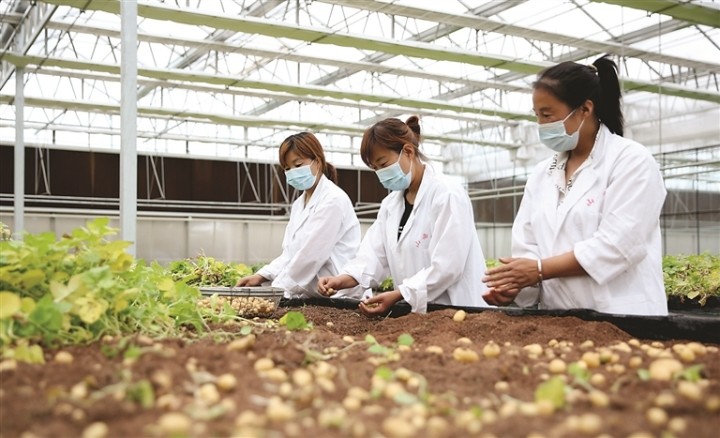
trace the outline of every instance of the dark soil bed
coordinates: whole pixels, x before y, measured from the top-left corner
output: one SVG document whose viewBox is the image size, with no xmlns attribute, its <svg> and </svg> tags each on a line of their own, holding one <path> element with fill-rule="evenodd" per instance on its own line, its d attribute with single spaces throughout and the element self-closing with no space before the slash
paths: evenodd
<svg viewBox="0 0 720 438">
<path fill-rule="evenodd" d="M 306 437 L 365 436 L 523 437 L 630 436 L 641 431 L 656 437 L 717 437 L 720 423 L 720 354 L 716 344 L 693 345 L 696 358 L 681 362 L 685 368 L 702 364 L 702 380 L 691 383 L 700 393 L 680 390 L 681 379 L 662 381 L 645 378 L 644 370 L 661 355 L 679 359 L 681 350 L 690 348 L 687 340 L 631 341 L 632 336 L 607 322 L 585 321 L 575 317 L 509 316 L 500 312 L 469 313 L 463 322 L 453 321 L 453 309 L 371 321 L 352 310 L 311 306 L 298 308 L 314 325 L 314 329 L 289 332 L 282 327 L 252 326 L 256 341 L 250 350 L 228 350 L 229 341 L 242 338 L 239 326 L 224 328 L 230 333 L 213 340 L 163 340 L 149 346 L 147 340 L 133 340 L 141 353 L 134 361 L 122 359 L 126 349 L 118 349 L 118 339 L 65 349 L 75 358 L 70 365 L 53 361 L 55 351 L 46 351 L 46 365 L 19 364 L 0 372 L 0 437 L 7 438 L 103 436 L 132 437 L 174 435 L 160 426 L 162 415 L 175 411 L 191 422 L 188 430 L 176 432 L 176 436 L 289 436 Z M 536 388 L 553 374 L 547 369 L 553 356 L 569 365 L 588 353 L 598 353 L 604 363 L 589 369 L 589 380 L 578 383 L 567 373 L 565 405 L 549 413 L 534 403 Z M 208 390 L 223 373 L 235 376 L 238 384 L 224 391 Z M 464 363 L 453 358 L 456 347 L 475 352 L 480 360 Z M 292 380 L 298 368 L 310 369 L 313 381 L 308 387 Z M 272 358 L 276 372 L 255 371 L 254 366 L 259 358 Z M 486 357 L 482 351 L 490 340 L 500 347 L 499 357 Z M 265 414 L 277 402 L 291 411 L 285 417 Z M 595 406 L 589 393 L 592 389 L 606 394 L 608 403 Z M 409 333 L 415 341 L 408 347 L 399 347 L 398 336 Z M 365 335 L 372 334 L 382 347 L 369 351 Z M 107 425 L 107 434 L 102 426 L 87 427 L 96 421 Z M 426 351 L 430 347 L 442 347 L 442 353 Z M 638 368 L 631 367 L 632 357 L 641 362 Z M 660 408 L 666 419 L 650 408 Z"/>
</svg>

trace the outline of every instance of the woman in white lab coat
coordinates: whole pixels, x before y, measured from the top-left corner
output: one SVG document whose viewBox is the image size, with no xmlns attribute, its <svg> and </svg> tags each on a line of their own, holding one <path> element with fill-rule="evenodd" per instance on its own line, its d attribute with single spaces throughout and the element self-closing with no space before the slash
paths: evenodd
<svg viewBox="0 0 720 438">
<path fill-rule="evenodd" d="M 504 305 L 516 300 L 522 306 L 539 300 L 539 308 L 554 309 L 586 308 L 608 313 L 648 315 L 667 315 L 667 304 L 662 275 L 659 217 L 666 193 L 658 165 L 648 150 L 640 144 L 623 137 L 623 118 L 620 106 L 621 97 L 616 64 L 605 56 L 588 66 L 567 61 L 541 72 L 533 88 L 533 107 L 539 122 L 538 131 L 541 142 L 556 151 L 555 155 L 537 166 L 527 182 L 524 194 L 512 231 L 512 258 L 501 258 L 502 266 L 489 270 L 484 280 L 490 288 L 486 300 L 491 304 Z"/>
<path fill-rule="evenodd" d="M 360 311 L 369 316 L 385 314 L 395 302 L 405 299 L 415 312 L 426 312 L 428 302 L 461 306 L 486 306 L 482 296 L 486 289 L 481 280 L 485 267 L 485 261 L 477 236 L 471 203 L 463 187 L 436 174 L 431 167 L 423 162 L 424 156 L 419 149 L 420 127 L 418 117 L 412 116 L 406 123 L 394 118 L 383 120 L 366 130 L 361 145 L 361 156 L 364 162 L 375 171 L 381 183 L 392 192 L 383 200 L 375 222 L 366 233 L 357 257 L 344 268 L 340 276 L 321 278 L 317 288 L 321 294 L 331 294 L 335 291 L 360 285 L 364 288 L 375 287 L 390 274 L 396 290 L 379 294 L 360 303 Z"/>
<path fill-rule="evenodd" d="M 316 289 L 319 277 L 337 275 L 342 267 L 357 254 L 361 238 L 360 225 L 348 195 L 334 183 L 337 177 L 335 168 L 326 162 L 323 149 L 317 138 L 310 132 L 302 132 L 285 138 L 279 149 L 279 161 L 284 170 L 288 184 L 303 192 L 293 204 L 282 244 L 282 254 L 255 274 L 238 280 L 237 286 L 257 286 L 272 280 L 272 286 L 284 289 L 286 297 L 320 297 Z M 363 291 L 358 288 L 343 291 L 346 296 L 359 297 Z"/>
</svg>

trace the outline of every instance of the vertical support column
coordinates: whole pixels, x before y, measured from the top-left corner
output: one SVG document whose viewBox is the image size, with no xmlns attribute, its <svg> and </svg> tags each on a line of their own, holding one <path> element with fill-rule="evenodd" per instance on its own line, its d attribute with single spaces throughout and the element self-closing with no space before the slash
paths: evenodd
<svg viewBox="0 0 720 438">
<path fill-rule="evenodd" d="M 24 125 L 24 69 L 19 67 L 15 69 L 16 83 L 15 106 L 16 111 L 14 157 L 14 226 L 15 239 L 21 240 L 23 236 L 24 228 L 25 164 Z"/>
<path fill-rule="evenodd" d="M 121 2 L 121 122 L 120 180 L 120 217 L 121 239 L 132 242 L 128 250 L 129 254 L 136 255 L 137 204 L 137 147 L 136 142 L 137 134 L 137 0 L 127 0 Z"/>
</svg>

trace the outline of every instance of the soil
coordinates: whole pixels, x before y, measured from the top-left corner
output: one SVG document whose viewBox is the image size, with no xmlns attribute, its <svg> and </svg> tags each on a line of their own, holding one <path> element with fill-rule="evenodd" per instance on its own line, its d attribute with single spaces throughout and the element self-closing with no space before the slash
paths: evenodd
<svg viewBox="0 0 720 438">
<path fill-rule="evenodd" d="M 134 361 L 126 359 L 118 339 L 62 349 L 75 357 L 70 365 L 53 361 L 56 351 L 45 351 L 46 365 L 17 364 L 17 368 L 0 371 L 0 437 L 114 437 L 169 436 L 158 426 L 161 415 L 179 411 L 192 421 L 189 429 L 176 436 L 261 436 L 273 437 L 400 436 L 573 437 L 580 436 L 631 437 L 716 437 L 720 422 L 720 354 L 716 345 L 706 343 L 707 351 L 684 365 L 703 364 L 700 398 L 678 394 L 678 381 L 641 380 L 639 371 L 629 366 L 630 357 L 640 357 L 645 370 L 663 348 L 673 354 L 672 346 L 688 341 L 630 341 L 633 337 L 607 322 L 587 322 L 573 317 L 509 316 L 501 312 L 469 314 L 464 321 L 454 322 L 452 309 L 372 321 L 351 310 L 310 306 L 299 309 L 315 328 L 291 332 L 282 327 L 252 326 L 257 339 L 250 351 L 228 351 L 229 341 L 242 337 L 239 326 L 225 327 L 212 338 L 162 340 L 150 345 L 147 339 L 134 338 L 131 343 L 140 347 L 142 353 Z M 569 376 L 566 388 L 571 388 L 564 406 L 551 413 L 538 413 L 534 400 L 536 388 L 549 377 L 548 364 L 552 355 L 569 364 L 580 360 L 584 353 L 620 343 L 629 348 L 611 350 L 617 357 L 589 371 L 603 376 L 578 384 Z M 313 371 L 315 383 L 307 389 L 281 382 L 253 369 L 258 358 L 269 358 L 292 379 L 292 372 L 303 367 Z M 201 386 L 226 372 L 237 377 L 237 386 L 220 394 L 221 402 L 210 398 L 203 402 Z M 294 409 L 288 421 L 264 419 L 270 398 L 279 394 Z M 403 388 L 406 396 L 391 397 L 388 383 L 374 376 L 380 366 L 393 371 L 394 389 Z M 587 396 L 592 384 L 610 398 L 606 407 L 594 407 Z M 457 346 L 477 352 L 479 361 L 467 363 L 456 361 L 452 355 Z M 354 405 L 345 399 L 351 386 L 370 391 L 371 398 Z M 493 359 L 483 356 L 483 349 L 490 340 L 501 346 L 501 354 Z M 659 404 L 668 420 L 651 423 L 646 412 Z M 367 333 L 388 348 L 379 354 L 368 351 Z M 87 427 L 96 422 L 107 424 L 109 433 L 93 435 Z M 399 347 L 398 336 L 409 333 L 415 340 L 410 347 Z M 544 348 L 538 357 L 522 347 L 537 343 Z M 428 346 L 442 347 L 442 355 L 425 351 Z M 143 407 L 141 401 L 151 387 L 153 395 Z M 246 411 L 257 412 L 256 423 L 249 420 Z M 384 390 L 372 391 L 373 383 L 386 385 Z M 331 367 L 321 367 L 317 359 L 325 359 Z M 400 368 L 412 371 L 409 381 Z M 397 432 L 391 426 L 395 419 L 401 427 Z M 424 403 L 412 405 L 419 394 Z M 457 340 L 468 337 L 469 344 Z"/>
</svg>

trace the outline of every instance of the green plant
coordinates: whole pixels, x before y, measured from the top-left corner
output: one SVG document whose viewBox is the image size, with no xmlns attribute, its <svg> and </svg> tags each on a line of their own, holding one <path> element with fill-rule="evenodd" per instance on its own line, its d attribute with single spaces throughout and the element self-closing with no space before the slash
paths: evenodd
<svg viewBox="0 0 720 438">
<path fill-rule="evenodd" d="M 311 322 L 306 321 L 305 316 L 301 313 L 297 311 L 289 311 L 279 319 L 279 325 L 284 326 L 289 330 L 294 331 L 299 330 L 312 329 L 313 327 Z"/>
<path fill-rule="evenodd" d="M 668 296 L 678 296 L 682 302 L 686 299 L 696 300 L 704 306 L 708 298 L 712 296 L 720 297 L 720 257 L 706 253 L 697 255 L 663 256 L 663 273 L 666 292 Z"/>
<path fill-rule="evenodd" d="M 159 336 L 177 335 L 188 325 L 200 333 L 205 327 L 196 305 L 201 293 L 183 282 L 175 282 L 159 264 L 146 265 L 144 261 L 135 259 L 125 251 L 130 242 L 106 239 L 118 231 L 108 226 L 108 218 L 98 218 L 58 239 L 53 233 L 26 234 L 22 241 L 0 241 L 0 303 L 3 309 L 0 313 L 0 345 L 4 356 L 12 354 L 10 347 L 24 339 L 31 344 L 58 345 L 88 342 L 107 334 L 113 335 L 137 333 Z"/>
<path fill-rule="evenodd" d="M 244 264 L 240 264 L 226 263 L 204 255 L 200 255 L 195 258 L 172 262 L 168 267 L 168 274 L 176 281 L 182 281 L 189 285 L 200 286 L 220 286 L 233 287 L 237 282 L 237 280 L 253 273 L 252 269 Z"/>
</svg>

